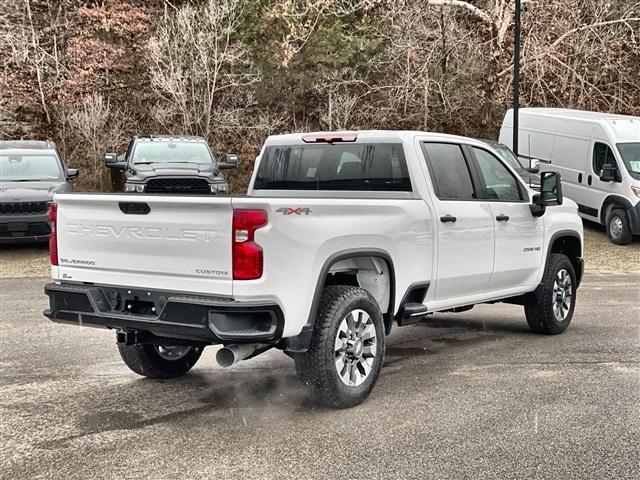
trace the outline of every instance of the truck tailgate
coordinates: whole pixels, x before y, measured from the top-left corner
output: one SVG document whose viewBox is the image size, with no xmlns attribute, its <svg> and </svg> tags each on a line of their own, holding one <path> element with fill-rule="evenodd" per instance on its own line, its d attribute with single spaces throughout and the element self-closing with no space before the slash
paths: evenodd
<svg viewBox="0 0 640 480">
<path fill-rule="evenodd" d="M 197 292 L 227 296 L 232 295 L 232 258 L 231 247 L 232 207 L 230 197 L 196 197 L 110 194 L 61 194 L 54 197 L 58 206 L 57 219 L 57 235 L 59 267 L 53 269 L 54 278 L 61 280 L 168 290 Z"/>
</svg>

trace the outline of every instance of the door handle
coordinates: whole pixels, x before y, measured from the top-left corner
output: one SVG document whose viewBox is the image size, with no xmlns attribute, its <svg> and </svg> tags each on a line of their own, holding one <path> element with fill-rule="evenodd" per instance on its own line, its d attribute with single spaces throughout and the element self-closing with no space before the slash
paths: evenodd
<svg viewBox="0 0 640 480">
<path fill-rule="evenodd" d="M 456 222 L 457 220 L 457 218 L 449 214 L 440 217 L 440 221 L 444 223 L 451 222 Z"/>
<path fill-rule="evenodd" d="M 496 220 L 501 222 L 505 221 L 505 222 L 509 220 L 510 217 L 506 215 L 502 214 L 496 216 Z"/>
</svg>

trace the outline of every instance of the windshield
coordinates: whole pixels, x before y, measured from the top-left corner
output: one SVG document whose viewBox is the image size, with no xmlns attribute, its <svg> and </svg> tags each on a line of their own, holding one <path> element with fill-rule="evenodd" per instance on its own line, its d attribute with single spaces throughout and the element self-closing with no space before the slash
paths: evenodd
<svg viewBox="0 0 640 480">
<path fill-rule="evenodd" d="M 523 167 L 513 152 L 506 146 L 502 145 L 494 144 L 493 147 L 499 154 L 501 158 L 507 162 L 511 167 L 517 170 L 523 169 Z"/>
<path fill-rule="evenodd" d="M 640 142 L 633 143 L 618 143 L 617 146 L 618 150 L 627 169 L 633 178 L 640 179 Z"/>
<path fill-rule="evenodd" d="M 43 181 L 60 179 L 62 174 L 58 159 L 55 155 L 41 154 L 2 154 L 0 157 L 0 179 L 3 181 Z"/>
<path fill-rule="evenodd" d="M 155 141 L 151 142 L 141 142 L 136 145 L 133 152 L 133 164 L 166 163 L 212 164 L 213 160 L 211 153 L 205 143 L 186 142 L 168 142 Z"/>
</svg>

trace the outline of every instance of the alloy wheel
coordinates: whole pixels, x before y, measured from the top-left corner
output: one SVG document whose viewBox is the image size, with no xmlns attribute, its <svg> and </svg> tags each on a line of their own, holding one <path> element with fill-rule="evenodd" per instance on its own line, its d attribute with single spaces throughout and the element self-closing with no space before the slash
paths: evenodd
<svg viewBox="0 0 640 480">
<path fill-rule="evenodd" d="M 569 273 L 566 269 L 560 269 L 556 275 L 554 282 L 553 289 L 552 303 L 553 305 L 553 312 L 556 319 L 561 322 L 566 319 L 570 311 L 573 293 L 571 277 Z"/>
<path fill-rule="evenodd" d="M 341 322 L 336 335 L 334 352 L 336 370 L 342 382 L 348 386 L 356 387 L 362 384 L 368 377 L 372 369 L 377 352 L 377 338 L 375 326 L 369 314 L 360 308 L 348 313 Z"/>
</svg>

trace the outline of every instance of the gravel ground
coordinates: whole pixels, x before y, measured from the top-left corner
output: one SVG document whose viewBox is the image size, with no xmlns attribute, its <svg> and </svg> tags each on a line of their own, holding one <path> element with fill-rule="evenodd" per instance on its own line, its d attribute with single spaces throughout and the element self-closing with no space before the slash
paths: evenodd
<svg viewBox="0 0 640 480">
<path fill-rule="evenodd" d="M 609 242 L 603 228 L 589 222 L 585 222 L 585 264 L 586 272 L 599 273 L 640 273 L 640 241 L 636 238 L 632 244 L 625 246 L 618 246 Z M 0 278 L 48 277 L 50 273 L 46 245 L 0 245 Z"/>
</svg>

